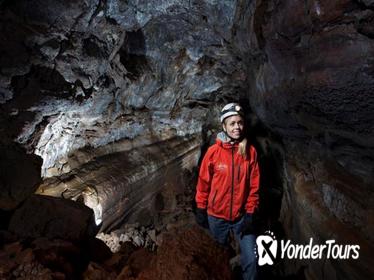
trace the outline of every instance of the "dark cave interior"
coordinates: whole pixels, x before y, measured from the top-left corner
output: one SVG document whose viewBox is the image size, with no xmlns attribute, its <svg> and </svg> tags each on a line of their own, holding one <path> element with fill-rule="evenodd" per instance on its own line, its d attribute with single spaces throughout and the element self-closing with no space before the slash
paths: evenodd
<svg viewBox="0 0 374 280">
<path fill-rule="evenodd" d="M 373 275 L 374 223 L 374 98 L 371 93 L 374 87 L 374 0 L 297 1 L 255 0 L 130 1 L 108 0 L 67 1 L 49 0 L 0 0 L 0 279 L 239 279 L 239 249 L 233 240 L 230 249 L 219 247 L 206 231 L 196 226 L 194 197 L 199 168 L 203 156 L 220 130 L 219 111 L 226 102 L 239 102 L 246 111 L 247 137 L 257 150 L 261 173 L 259 225 L 262 233 L 271 230 L 278 240 L 291 240 L 295 243 L 306 244 L 312 239 L 317 245 L 333 239 L 338 244 L 356 244 L 360 246 L 359 259 L 318 258 L 306 260 L 281 258 L 278 253 L 275 265 L 259 267 L 260 279 L 369 279 Z"/>
</svg>

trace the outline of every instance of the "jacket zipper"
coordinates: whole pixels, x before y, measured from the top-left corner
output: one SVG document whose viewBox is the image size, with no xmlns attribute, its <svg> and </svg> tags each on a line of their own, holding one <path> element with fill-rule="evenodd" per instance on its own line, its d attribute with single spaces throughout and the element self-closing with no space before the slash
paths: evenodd
<svg viewBox="0 0 374 280">
<path fill-rule="evenodd" d="M 234 186 L 234 146 L 232 146 L 232 178 L 231 193 L 230 210 L 230 220 L 232 220 L 232 210 L 233 202 Z"/>
</svg>

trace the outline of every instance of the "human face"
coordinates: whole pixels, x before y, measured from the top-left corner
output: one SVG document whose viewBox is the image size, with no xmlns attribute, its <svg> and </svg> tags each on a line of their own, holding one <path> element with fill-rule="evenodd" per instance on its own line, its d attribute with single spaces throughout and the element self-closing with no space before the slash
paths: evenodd
<svg viewBox="0 0 374 280">
<path fill-rule="evenodd" d="M 238 115 L 233 115 L 235 116 L 231 116 L 225 119 L 223 125 L 223 130 L 227 133 L 230 138 L 237 140 L 241 138 L 243 134 L 244 126 L 244 121 L 242 117 Z"/>
</svg>

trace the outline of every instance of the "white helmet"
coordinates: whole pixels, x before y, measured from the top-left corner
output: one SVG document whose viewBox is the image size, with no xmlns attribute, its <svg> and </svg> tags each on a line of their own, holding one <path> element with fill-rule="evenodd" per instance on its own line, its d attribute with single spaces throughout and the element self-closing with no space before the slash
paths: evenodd
<svg viewBox="0 0 374 280">
<path fill-rule="evenodd" d="M 220 115 L 220 120 L 222 124 L 225 118 L 235 115 L 239 115 L 242 116 L 244 115 L 242 107 L 237 103 L 229 103 L 222 108 Z"/>
</svg>

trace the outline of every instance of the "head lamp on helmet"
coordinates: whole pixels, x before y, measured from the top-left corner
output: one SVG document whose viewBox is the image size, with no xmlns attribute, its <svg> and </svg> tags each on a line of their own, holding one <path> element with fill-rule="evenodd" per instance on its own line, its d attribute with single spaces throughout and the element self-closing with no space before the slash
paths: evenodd
<svg viewBox="0 0 374 280">
<path fill-rule="evenodd" d="M 237 115 L 243 116 L 243 110 L 241 106 L 237 103 L 229 103 L 222 108 L 220 115 L 220 119 L 221 123 L 228 117 L 232 116 Z"/>
</svg>

